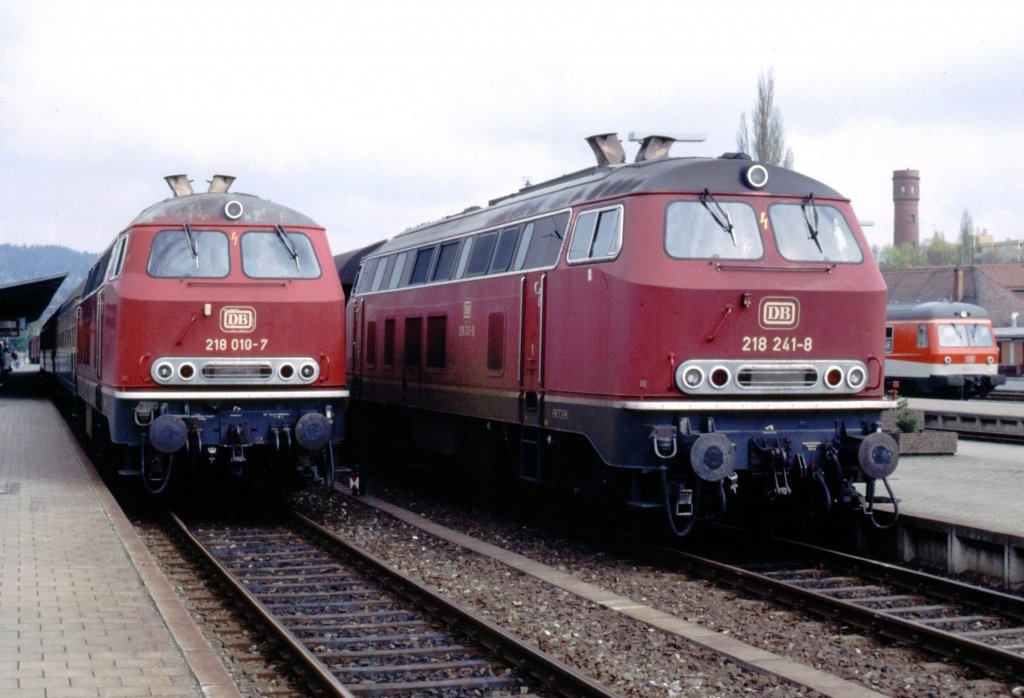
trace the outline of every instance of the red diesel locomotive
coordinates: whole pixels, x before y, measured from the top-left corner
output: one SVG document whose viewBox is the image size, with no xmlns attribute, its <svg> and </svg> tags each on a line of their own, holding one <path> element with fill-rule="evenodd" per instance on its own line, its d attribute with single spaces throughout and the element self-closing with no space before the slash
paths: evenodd
<svg viewBox="0 0 1024 698">
<path fill-rule="evenodd" d="M 1005 383 L 1005 377 L 999 374 L 999 351 L 988 312 L 980 306 L 962 302 L 933 301 L 929 302 L 892 303 L 887 307 L 885 372 L 887 386 L 904 393 L 965 398 L 984 397 L 996 387 Z"/>
<path fill-rule="evenodd" d="M 489 205 L 410 230 L 365 253 L 348 307 L 350 414 L 360 425 L 374 425 L 379 446 L 404 439 L 415 447 L 469 462 L 481 469 L 504 465 L 520 479 L 578 492 L 596 489 L 637 510 L 660 510 L 675 535 L 685 535 L 698 518 L 770 502 L 792 512 L 831 510 L 837 504 L 874 515 L 877 502 L 895 500 L 875 495 L 875 483 L 892 473 L 898 461 L 898 445 L 879 429 L 881 411 L 894 405 L 884 397 L 882 328 L 885 322 L 886 288 L 847 199 L 811 178 L 731 153 L 719 158 L 669 158 L 670 137 L 647 136 L 631 164 L 614 134 L 590 138 L 598 166 L 520 190 Z"/>
<path fill-rule="evenodd" d="M 344 372 L 344 299 L 324 229 L 303 214 L 252 195 L 228 193 L 233 177 L 215 176 L 207 193 L 194 194 L 184 175 L 166 178 L 176 196 L 143 210 L 99 257 L 82 285 L 47 322 L 40 335 L 42 370 L 52 373 L 81 406 L 88 435 L 114 458 L 122 474 L 138 474 L 150 492 L 162 492 L 179 466 L 203 474 L 217 468 L 238 475 L 251 465 L 271 474 L 294 469 L 307 476 L 333 481 L 337 447 L 343 437 L 343 414 L 348 395 Z"/>
</svg>

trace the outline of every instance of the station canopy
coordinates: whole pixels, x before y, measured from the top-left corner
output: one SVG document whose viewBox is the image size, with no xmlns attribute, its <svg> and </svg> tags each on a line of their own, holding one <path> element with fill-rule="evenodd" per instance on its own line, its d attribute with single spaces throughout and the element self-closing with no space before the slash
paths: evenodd
<svg viewBox="0 0 1024 698">
<path fill-rule="evenodd" d="M 38 319 L 46 309 L 66 276 L 67 272 L 53 276 L 0 286 L 0 336 L 11 337 L 16 336 L 32 322 Z"/>
</svg>

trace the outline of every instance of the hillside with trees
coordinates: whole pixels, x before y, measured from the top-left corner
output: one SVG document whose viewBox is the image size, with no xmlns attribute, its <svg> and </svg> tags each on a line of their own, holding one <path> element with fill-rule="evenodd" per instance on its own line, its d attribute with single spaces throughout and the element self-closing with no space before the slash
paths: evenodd
<svg viewBox="0 0 1024 698">
<path fill-rule="evenodd" d="M 85 273 L 96 257 L 95 253 L 80 252 L 66 247 L 53 245 L 24 245 L 0 244 L 0 285 L 7 285 L 68 272 L 70 281 L 72 276 L 77 276 L 76 284 L 81 281 Z"/>
</svg>

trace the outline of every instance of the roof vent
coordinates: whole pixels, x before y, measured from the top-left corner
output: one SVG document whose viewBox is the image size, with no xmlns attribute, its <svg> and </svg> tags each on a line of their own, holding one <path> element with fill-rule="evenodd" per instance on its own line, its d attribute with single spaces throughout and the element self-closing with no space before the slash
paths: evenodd
<svg viewBox="0 0 1024 698">
<path fill-rule="evenodd" d="M 170 187 L 173 193 L 175 198 L 187 196 L 193 194 L 191 183 L 186 174 L 167 176 L 164 178 Z"/>
<path fill-rule="evenodd" d="M 235 177 L 227 175 L 218 174 L 213 176 L 213 178 L 209 183 L 208 193 L 226 193 L 235 179 Z"/>
<path fill-rule="evenodd" d="M 625 162 L 626 156 L 622 145 L 616 133 L 608 133 L 588 137 L 586 140 L 592 149 L 597 159 L 598 166 L 613 165 L 620 164 Z"/>
<path fill-rule="evenodd" d="M 631 132 L 628 140 L 635 142 L 642 142 L 634 162 L 640 162 L 667 158 L 673 142 L 702 142 L 706 140 L 705 134 L 650 134 Z"/>
</svg>

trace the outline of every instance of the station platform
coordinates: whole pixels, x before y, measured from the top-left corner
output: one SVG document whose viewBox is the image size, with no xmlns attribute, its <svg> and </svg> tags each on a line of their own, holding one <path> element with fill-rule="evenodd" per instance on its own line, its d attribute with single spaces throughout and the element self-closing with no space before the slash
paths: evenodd
<svg viewBox="0 0 1024 698">
<path fill-rule="evenodd" d="M 890 481 L 902 503 L 902 511 L 907 514 L 953 523 L 1024 538 L 1024 445 L 1003 444 L 959 438 L 955 455 L 902 455 L 898 466 Z M 910 398 L 907 407 L 926 413 L 925 427 L 958 431 L 957 426 L 964 426 L 966 431 L 1014 436 L 1024 421 L 1024 403 L 1008 401 L 972 400 L 968 401 Z M 1024 381 L 1013 379 L 1013 390 L 1024 390 Z"/>
<path fill-rule="evenodd" d="M 907 407 L 920 413 L 923 417 L 922 426 L 927 429 L 953 431 L 999 438 L 1024 439 L 1024 405 L 1017 401 L 985 399 L 958 400 L 912 397 L 907 399 Z M 1012 378 L 996 389 L 994 395 L 1015 395 L 1024 392 L 1024 379 Z"/>
<path fill-rule="evenodd" d="M 900 505 L 900 515 L 894 533 L 894 553 L 898 562 L 933 569 L 939 572 L 981 576 L 1019 594 L 1024 588 L 1024 446 L 971 440 L 960 438 L 955 454 L 901 456 L 897 469 L 888 480 Z M 1000 412 L 1008 407 L 1000 404 Z"/>
<path fill-rule="evenodd" d="M 53 404 L 38 391 L 38 378 L 32 370 L 13 373 L 0 389 L 0 694 L 23 697 L 98 696 L 204 696 L 215 698 L 240 695 L 234 683 L 84 454 Z"/>
<path fill-rule="evenodd" d="M 900 514 L 982 529 L 988 531 L 1024 538 L 1024 446 L 991 443 L 959 439 L 956 454 L 901 456 L 897 469 L 888 480 L 900 502 Z"/>
</svg>

